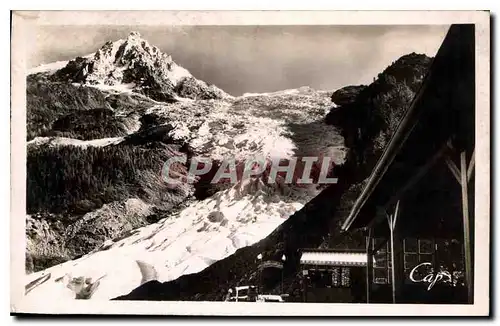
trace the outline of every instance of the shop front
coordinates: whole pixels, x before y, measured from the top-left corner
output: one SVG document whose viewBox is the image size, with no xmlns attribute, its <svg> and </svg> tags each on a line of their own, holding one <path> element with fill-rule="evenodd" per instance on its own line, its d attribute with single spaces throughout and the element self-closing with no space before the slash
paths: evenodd
<svg viewBox="0 0 500 326">
<path fill-rule="evenodd" d="M 300 267 L 300 271 L 299 275 L 300 279 L 303 302 L 342 302 L 346 303 L 361 302 L 365 302 L 365 276 L 367 260 L 367 256 L 365 252 L 349 250 L 305 249 L 301 251 Z"/>
</svg>

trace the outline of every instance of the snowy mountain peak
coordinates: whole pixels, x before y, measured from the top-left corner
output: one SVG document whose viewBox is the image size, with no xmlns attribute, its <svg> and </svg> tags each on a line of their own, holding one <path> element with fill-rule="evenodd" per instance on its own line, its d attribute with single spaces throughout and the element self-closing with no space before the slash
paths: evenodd
<svg viewBox="0 0 500 326">
<path fill-rule="evenodd" d="M 139 33 L 133 31 L 127 38 L 113 42 L 108 41 L 96 52 L 92 61 L 91 66 L 85 79 L 93 83 L 97 83 L 104 82 L 105 84 L 112 85 L 119 83 L 133 83 L 144 86 L 148 79 L 157 77 L 158 81 L 174 87 L 179 83 L 182 78 L 191 77 L 191 74 L 185 69 L 174 63 L 170 55 L 163 53 L 156 47 L 152 46 L 145 40 L 141 38 Z"/>
<path fill-rule="evenodd" d="M 197 79 L 186 69 L 174 62 L 169 54 L 162 52 L 158 47 L 151 45 L 137 32 L 131 32 L 126 38 L 115 41 L 108 41 L 92 55 L 76 58 L 68 62 L 63 68 L 58 70 L 50 76 L 51 80 L 77 83 L 90 86 L 99 87 L 107 90 L 132 91 L 146 95 L 155 100 L 165 102 L 173 102 L 179 97 L 195 99 L 216 99 L 230 96 L 214 85 L 208 85 L 203 81 Z"/>
<path fill-rule="evenodd" d="M 133 31 L 129 33 L 128 38 L 129 39 L 141 39 L 141 37 L 140 33 L 136 31 Z"/>
</svg>

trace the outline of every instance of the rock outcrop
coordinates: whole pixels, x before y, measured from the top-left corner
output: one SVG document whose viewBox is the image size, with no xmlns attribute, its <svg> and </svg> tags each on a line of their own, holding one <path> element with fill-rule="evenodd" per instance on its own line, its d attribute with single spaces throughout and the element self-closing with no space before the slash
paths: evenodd
<svg viewBox="0 0 500 326">
<path fill-rule="evenodd" d="M 368 86 L 347 86 L 333 93 L 332 101 L 337 105 L 330 110 L 325 119 L 326 123 L 339 127 L 344 138 L 346 146 L 350 149 L 350 155 L 354 155 L 359 168 L 367 171 L 371 169 L 379 157 L 395 131 L 400 120 L 411 103 L 415 94 L 419 89 L 431 63 L 432 59 L 422 54 L 411 53 L 403 56 L 394 62 L 381 73 L 373 83 Z M 361 171 L 359 175 L 365 175 Z"/>
</svg>

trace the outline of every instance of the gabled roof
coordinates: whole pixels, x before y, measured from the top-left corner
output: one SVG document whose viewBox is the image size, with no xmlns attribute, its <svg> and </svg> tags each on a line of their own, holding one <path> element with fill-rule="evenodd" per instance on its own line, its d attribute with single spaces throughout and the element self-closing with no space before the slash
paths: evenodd
<svg viewBox="0 0 500 326">
<path fill-rule="evenodd" d="M 352 228 L 362 228 L 369 224 L 374 217 L 374 213 L 377 207 L 384 207 L 393 201 L 395 197 L 402 195 L 401 190 L 412 176 L 438 153 L 451 139 L 456 148 L 470 148 L 474 146 L 475 82 L 474 35 L 474 25 L 467 24 L 451 26 L 432 64 L 420 90 L 416 95 L 401 121 L 396 131 L 381 157 L 373 169 L 365 187 L 356 201 L 348 217 L 342 225 L 343 232 Z"/>
</svg>

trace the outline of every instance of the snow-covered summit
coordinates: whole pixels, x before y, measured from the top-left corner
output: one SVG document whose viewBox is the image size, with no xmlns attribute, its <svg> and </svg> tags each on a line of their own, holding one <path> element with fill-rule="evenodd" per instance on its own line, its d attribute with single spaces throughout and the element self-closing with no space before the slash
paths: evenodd
<svg viewBox="0 0 500 326">
<path fill-rule="evenodd" d="M 114 41 L 108 41 L 93 54 L 83 57 L 78 57 L 70 61 L 63 67 L 52 74 L 51 79 L 59 81 L 66 81 L 89 85 L 123 88 L 124 85 L 136 92 L 145 94 L 158 101 L 172 101 L 178 96 L 196 99 L 206 99 L 221 98 L 229 96 L 225 92 L 213 85 L 209 85 L 202 81 L 195 78 L 188 70 L 174 62 L 170 55 L 161 51 L 158 47 L 152 45 L 146 40 L 142 38 L 138 32 L 131 32 L 127 38 Z M 61 66 L 65 63 L 60 61 L 57 65 L 40 67 L 32 69 L 32 73 L 48 71 Z"/>
<path fill-rule="evenodd" d="M 110 84 L 135 82 L 139 84 L 143 83 L 153 69 L 164 81 L 176 86 L 182 78 L 192 77 L 189 71 L 178 65 L 173 61 L 170 55 L 164 53 L 155 46 L 150 45 L 147 40 L 142 39 L 138 32 L 131 32 L 128 37 L 114 42 L 108 41 L 97 51 L 93 57 L 91 71 L 87 72 L 86 80 L 91 83 L 101 83 Z"/>
</svg>

